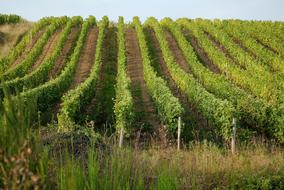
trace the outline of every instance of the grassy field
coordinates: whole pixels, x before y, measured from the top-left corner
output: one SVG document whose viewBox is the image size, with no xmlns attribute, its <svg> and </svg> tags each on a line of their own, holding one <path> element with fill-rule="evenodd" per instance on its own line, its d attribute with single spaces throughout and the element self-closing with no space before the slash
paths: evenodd
<svg viewBox="0 0 284 190">
<path fill-rule="evenodd" d="M 12 24 L 5 24 L 0 26 L 0 58 L 5 57 L 9 52 L 21 39 L 26 32 L 31 28 L 32 24 L 28 22 L 22 22 L 24 23 Z"/>
</svg>

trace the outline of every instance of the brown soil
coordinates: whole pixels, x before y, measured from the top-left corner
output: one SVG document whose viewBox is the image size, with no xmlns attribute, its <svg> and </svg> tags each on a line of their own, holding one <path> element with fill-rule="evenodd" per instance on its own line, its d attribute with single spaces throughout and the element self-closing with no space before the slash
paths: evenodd
<svg viewBox="0 0 284 190">
<path fill-rule="evenodd" d="M 56 77 L 65 65 L 66 61 L 72 50 L 72 46 L 73 48 L 76 41 L 76 38 L 80 29 L 80 27 L 73 27 L 70 34 L 69 34 L 67 39 L 62 50 L 60 55 L 59 56 L 56 60 L 54 66 L 50 72 L 49 75 L 49 79 Z"/>
<path fill-rule="evenodd" d="M 178 63 L 183 70 L 188 73 L 191 73 L 191 69 L 178 45 L 176 41 L 173 37 L 171 33 L 169 31 L 165 30 L 164 30 L 167 42 L 169 47 L 171 51 L 173 56 L 174 56 L 176 63 Z"/>
<path fill-rule="evenodd" d="M 258 59 L 258 56 L 247 47 L 238 39 L 231 35 L 232 34 L 227 33 L 230 37 L 230 39 L 231 37 L 233 41 L 238 45 L 245 51 L 255 58 L 256 59 Z"/>
<path fill-rule="evenodd" d="M 33 37 L 27 45 L 24 50 L 21 54 L 15 61 L 11 66 L 11 68 L 15 67 L 17 65 L 23 61 L 24 61 L 24 60 L 32 49 L 38 40 L 43 34 L 45 30 L 42 30 L 40 31 L 33 36 Z"/>
<path fill-rule="evenodd" d="M 86 110 L 84 111 L 89 118 L 90 119 L 95 120 L 95 126 L 99 127 L 107 123 L 112 124 L 114 116 L 113 111 L 113 100 L 115 97 L 115 89 L 114 87 L 116 82 L 117 66 L 117 45 L 116 30 L 114 27 L 110 27 L 106 32 L 102 52 L 102 64 L 100 70 L 95 92 L 95 95 L 88 105 L 86 106 Z"/>
<path fill-rule="evenodd" d="M 272 52 L 278 56 L 279 55 L 280 55 L 279 51 L 278 53 L 277 50 L 274 49 L 267 44 L 266 44 L 256 37 L 254 37 L 254 38 L 257 42 L 258 43 L 268 50 Z"/>
<path fill-rule="evenodd" d="M 231 56 L 231 55 L 225 47 L 215 38 L 209 33 L 206 31 L 204 31 L 204 33 L 208 38 L 214 45 L 214 46 L 222 52 L 230 61 L 236 65 L 238 65 L 241 69 L 245 70 L 246 68 L 237 62 L 233 56 Z"/>
<path fill-rule="evenodd" d="M 174 96 L 178 98 L 180 103 L 181 103 L 185 111 L 182 120 L 188 124 L 188 122 L 196 122 L 196 127 L 203 130 L 207 128 L 207 130 L 212 128 L 212 127 L 207 121 L 199 112 L 195 106 L 189 101 L 187 96 L 182 92 L 173 79 L 169 71 L 164 59 L 159 43 L 157 39 L 153 30 L 149 29 L 151 42 L 154 46 L 156 56 L 157 56 L 161 66 L 161 70 L 163 75 L 166 80 L 168 85 L 172 92 Z M 180 60 L 186 64 L 187 64 L 182 52 L 179 48 L 178 45 L 173 37 L 170 33 L 171 32 L 166 31 L 167 40 L 171 51 L 175 58 L 176 62 L 180 64 Z M 201 140 L 198 132 L 194 132 L 196 136 L 194 138 L 197 140 Z M 188 70 L 188 73 L 190 73 L 190 70 Z M 191 130 L 193 130 L 192 127 Z"/>
<path fill-rule="evenodd" d="M 95 57 L 95 53 L 96 43 L 98 35 L 98 28 L 91 28 L 88 33 L 84 45 L 82 52 L 79 59 L 75 73 L 75 76 L 72 83 L 69 88 L 66 92 L 67 92 L 72 89 L 74 89 L 89 76 Z M 59 111 L 61 106 L 60 101 L 56 103 L 49 109 L 52 114 L 53 120 L 57 120 L 57 114 Z"/>
<path fill-rule="evenodd" d="M 40 66 L 38 65 L 41 65 L 48 56 L 49 55 L 53 52 L 56 46 L 59 39 L 60 35 L 62 31 L 62 29 L 57 30 L 51 37 L 50 37 L 45 45 L 41 54 L 38 58 L 36 62 L 34 63 L 32 67 L 29 71 L 30 72 L 34 71 L 35 70 Z"/>
<path fill-rule="evenodd" d="M 127 72 L 130 77 L 131 81 L 131 86 L 133 90 L 132 94 L 134 99 L 134 109 L 135 113 L 142 114 L 138 121 L 136 121 L 138 125 L 142 125 L 148 123 L 154 127 L 154 132 L 155 132 L 154 136 L 158 137 L 158 139 L 162 141 L 163 145 L 166 141 L 166 137 L 162 129 L 163 127 L 159 121 L 157 117 L 156 111 L 152 102 L 150 96 L 147 91 L 146 84 L 144 80 L 143 69 L 143 65 L 139 46 L 138 41 L 135 30 L 131 28 L 125 30 L 126 40 L 127 64 Z M 151 134 L 149 134 L 149 135 L 151 139 Z M 138 93 L 140 89 L 140 94 Z"/>
<path fill-rule="evenodd" d="M 239 39 L 228 33 L 227 33 L 237 45 L 238 45 L 245 51 L 258 61 L 263 61 L 261 57 L 260 57 L 256 54 L 249 48 L 244 45 Z M 269 64 L 266 64 L 270 70 L 270 71 L 274 73 L 275 72 L 277 71 Z"/>
<path fill-rule="evenodd" d="M 79 61 L 77 65 L 76 71 L 73 82 L 72 83 L 70 87 L 70 89 L 72 89 L 76 88 L 79 84 L 87 79 L 89 75 L 94 62 L 95 56 L 96 43 L 98 35 L 98 28 L 93 28 L 88 32 L 87 36 L 83 51 L 82 52 Z"/>
<path fill-rule="evenodd" d="M 199 44 L 196 38 L 192 35 L 191 35 L 189 31 L 185 30 L 183 32 L 185 36 L 190 43 L 193 48 L 195 51 L 198 57 L 202 64 L 208 68 L 213 72 L 219 74 L 221 73 L 220 69 L 210 60 L 207 54 L 204 50 Z"/>
</svg>

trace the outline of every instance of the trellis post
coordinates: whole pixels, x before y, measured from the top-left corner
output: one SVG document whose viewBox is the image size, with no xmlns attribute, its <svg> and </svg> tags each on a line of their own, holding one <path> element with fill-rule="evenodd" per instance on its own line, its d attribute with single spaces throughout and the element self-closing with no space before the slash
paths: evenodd
<svg viewBox="0 0 284 190">
<path fill-rule="evenodd" d="M 177 136 L 178 134 L 177 143 L 177 149 L 180 150 L 180 142 L 181 128 L 181 117 L 178 117 L 178 132 Z"/>
<path fill-rule="evenodd" d="M 231 146 L 231 150 L 232 154 L 235 154 L 236 150 L 236 128 L 237 122 L 236 118 L 233 118 L 232 127 L 232 131 Z"/>
<path fill-rule="evenodd" d="M 123 144 L 123 136 L 124 130 L 123 132 L 123 127 L 121 127 L 120 130 L 119 144 L 119 148 L 121 148 Z"/>
</svg>

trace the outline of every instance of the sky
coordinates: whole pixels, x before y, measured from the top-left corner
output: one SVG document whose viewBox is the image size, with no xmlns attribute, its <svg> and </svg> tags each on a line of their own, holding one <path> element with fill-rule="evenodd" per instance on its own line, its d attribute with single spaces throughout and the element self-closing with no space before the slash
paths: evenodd
<svg viewBox="0 0 284 190">
<path fill-rule="evenodd" d="M 139 16 L 142 21 L 151 16 L 153 16 L 159 19 L 166 17 L 170 17 L 173 19 L 184 17 L 193 18 L 207 18 L 212 19 L 216 18 L 223 19 L 227 19 L 231 18 L 249 20 L 263 20 L 284 21 L 284 0 L 139 0 L 141 1 L 135 0 L 0 0 L 0 13 L 5 14 L 17 14 L 29 20 L 34 21 L 38 20 L 42 17 L 47 16 L 64 16 L 62 15 L 73 16 L 78 15 L 85 18 L 89 15 L 93 15 L 98 18 L 107 15 L 112 20 L 117 21 L 118 16 L 123 16 L 126 21 L 131 21 L 133 16 Z"/>
</svg>

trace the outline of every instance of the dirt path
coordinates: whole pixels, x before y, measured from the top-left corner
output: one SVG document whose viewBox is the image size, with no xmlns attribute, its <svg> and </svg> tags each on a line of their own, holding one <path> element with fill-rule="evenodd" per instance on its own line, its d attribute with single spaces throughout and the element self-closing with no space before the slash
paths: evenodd
<svg viewBox="0 0 284 190">
<path fill-rule="evenodd" d="M 95 57 L 95 53 L 96 43 L 98 35 L 98 28 L 91 28 L 88 32 L 85 43 L 78 62 L 73 81 L 68 90 L 66 90 L 66 93 L 70 90 L 75 88 L 89 76 L 92 67 L 94 62 Z M 61 104 L 60 100 L 49 107 L 44 113 L 44 122 L 55 121 L 57 120 L 57 113 L 58 113 L 60 109 Z"/>
<path fill-rule="evenodd" d="M 165 135 L 162 129 L 164 127 L 160 123 L 157 117 L 156 111 L 147 90 L 145 81 L 144 81 L 142 60 L 139 46 L 138 41 L 135 30 L 131 28 L 125 30 L 126 40 L 127 64 L 127 72 L 130 77 L 131 81 L 131 87 L 132 93 L 134 100 L 134 110 L 137 117 L 135 123 L 138 128 L 143 127 L 147 127 L 147 125 L 153 128 L 154 134 L 145 134 L 145 138 L 147 139 L 153 135 L 154 138 L 165 143 L 166 139 Z"/>
<path fill-rule="evenodd" d="M 234 64 L 239 66 L 241 69 L 246 70 L 246 69 L 243 65 L 239 64 L 239 62 L 230 54 L 226 48 L 227 47 L 222 46 L 224 45 L 222 44 L 214 37 L 208 32 L 206 31 L 204 31 L 204 33 L 217 49 L 222 52 L 225 56 L 226 57 L 230 60 L 230 62 L 234 63 Z"/>
<path fill-rule="evenodd" d="M 77 66 L 76 71 L 73 82 L 72 83 L 70 87 L 70 89 L 72 89 L 76 88 L 79 84 L 87 79 L 89 75 L 94 62 L 95 56 L 96 43 L 98 35 L 98 28 L 93 28 L 91 29 L 90 29 L 87 35 L 86 41 L 78 63 Z"/>
<path fill-rule="evenodd" d="M 178 63 L 183 70 L 188 73 L 191 73 L 191 70 L 189 65 L 183 55 L 182 51 L 180 50 L 178 45 L 176 41 L 173 37 L 171 33 L 169 31 L 165 30 L 164 30 L 167 42 L 168 42 L 168 44 L 173 56 L 174 56 L 176 63 Z"/>
<path fill-rule="evenodd" d="M 14 67 L 23 61 L 27 56 L 34 46 L 38 40 L 43 34 L 45 30 L 44 29 L 40 31 L 35 34 L 34 36 L 26 46 L 23 52 L 22 53 L 15 61 L 11 66 L 12 69 Z"/>
<path fill-rule="evenodd" d="M 49 73 L 49 79 L 56 77 L 60 72 L 65 65 L 67 61 L 67 59 L 70 55 L 72 52 L 72 48 L 73 50 L 76 42 L 76 38 L 78 37 L 78 33 L 80 29 L 80 27 L 76 27 L 78 26 L 74 27 L 73 27 L 70 34 L 69 34 L 67 39 L 62 50 L 60 55 L 59 56 L 56 60 L 54 66 L 50 72 Z"/>
<path fill-rule="evenodd" d="M 275 56 L 282 56 L 283 57 L 280 52 L 279 52 L 272 47 L 268 44 L 267 44 L 255 36 L 252 36 L 252 38 L 254 38 L 258 44 L 259 44 L 265 48 L 267 50 L 275 54 Z"/>
<path fill-rule="evenodd" d="M 183 32 L 186 38 L 195 51 L 199 59 L 202 64 L 213 72 L 219 74 L 221 74 L 221 72 L 219 68 L 210 60 L 207 54 L 204 50 L 205 49 L 201 48 L 197 40 L 194 36 L 189 33 L 191 32 L 187 30 L 183 30 Z"/>
<path fill-rule="evenodd" d="M 252 56 L 256 59 L 259 60 L 258 55 L 256 54 L 243 44 L 239 39 L 234 37 L 234 36 L 227 32 L 226 32 L 227 34 L 234 42 L 236 44 L 241 48 Z M 223 31 L 224 33 L 224 30 Z"/>
<path fill-rule="evenodd" d="M 45 45 L 41 54 L 38 58 L 36 62 L 33 65 L 29 71 L 30 72 L 34 71 L 35 69 L 39 67 L 39 65 L 43 63 L 44 61 L 48 56 L 49 55 L 53 52 L 56 46 L 59 39 L 60 35 L 62 31 L 62 29 L 58 29 L 60 30 L 55 31 L 55 33 L 50 37 Z"/>
<path fill-rule="evenodd" d="M 256 62 L 260 62 L 264 63 L 266 67 L 270 70 L 270 72 L 274 73 L 277 72 L 273 67 L 272 65 L 268 63 L 264 60 L 256 53 L 248 47 L 239 39 L 235 37 L 229 33 L 227 31 L 227 33 L 234 42 L 245 51 L 253 57 L 256 61 Z"/>
<path fill-rule="evenodd" d="M 191 129 L 183 131 L 185 140 L 191 139 L 200 140 L 204 138 L 208 137 L 206 133 L 210 132 L 211 125 L 207 121 L 199 112 L 193 104 L 189 101 L 187 96 L 183 93 L 172 78 L 164 59 L 159 43 L 157 39 L 153 30 L 148 29 L 148 33 L 150 42 L 154 47 L 153 51 L 155 52 L 155 55 L 158 59 L 163 77 L 166 81 L 174 96 L 178 98 L 183 107 L 185 111 L 182 117 L 182 119 L 185 125 L 184 129 Z M 171 51 L 174 56 L 177 63 L 182 67 L 182 65 L 186 68 L 185 72 L 190 72 L 190 69 L 180 49 L 179 48 L 177 43 L 170 33 L 167 30 L 166 33 L 168 43 Z"/>
<path fill-rule="evenodd" d="M 114 104 L 113 100 L 115 97 L 115 89 L 117 70 L 117 42 L 116 33 L 117 31 L 115 27 L 111 27 L 107 29 L 102 51 L 102 64 L 100 70 L 95 92 L 95 96 L 94 97 L 86 108 L 85 112 L 87 116 L 87 120 L 91 120 L 95 122 L 95 126 L 99 128 L 106 127 L 105 131 L 106 130 L 111 130 L 107 127 L 114 124 L 114 115 L 113 108 Z"/>
</svg>

